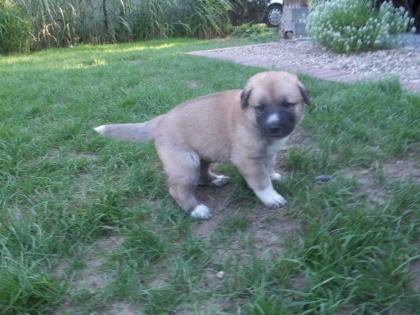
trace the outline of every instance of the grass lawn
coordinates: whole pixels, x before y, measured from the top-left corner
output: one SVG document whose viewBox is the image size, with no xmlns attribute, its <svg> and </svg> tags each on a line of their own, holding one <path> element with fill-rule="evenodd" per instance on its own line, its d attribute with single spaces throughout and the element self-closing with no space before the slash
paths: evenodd
<svg viewBox="0 0 420 315">
<path fill-rule="evenodd" d="M 152 143 L 128 143 L 109 140 L 95 134 L 91 128 L 106 123 L 143 121 L 168 110 L 182 101 L 224 89 L 241 88 L 249 76 L 263 69 L 186 55 L 187 51 L 232 45 L 236 42 L 182 40 L 169 40 L 115 45 L 91 46 L 43 51 L 26 56 L 0 57 L 0 314 L 298 314 L 418 314 L 420 281 L 420 95 L 405 94 L 396 81 L 366 82 L 350 85 L 319 81 L 308 77 L 300 77 L 313 96 L 304 121 L 291 142 L 289 150 L 278 161 L 286 179 L 276 187 L 290 201 L 285 209 L 270 210 L 260 204 L 233 167 L 220 165 L 216 169 L 232 177 L 231 184 L 223 188 L 199 188 L 198 196 L 214 209 L 213 219 L 201 222 L 191 219 L 171 201 L 165 185 L 165 178 Z M 316 184 L 313 177 L 324 174 L 333 176 L 328 183 Z"/>
</svg>

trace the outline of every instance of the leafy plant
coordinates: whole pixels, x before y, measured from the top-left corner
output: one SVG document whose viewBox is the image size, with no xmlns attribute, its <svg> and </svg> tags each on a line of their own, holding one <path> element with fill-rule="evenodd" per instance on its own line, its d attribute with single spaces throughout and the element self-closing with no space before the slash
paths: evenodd
<svg viewBox="0 0 420 315">
<path fill-rule="evenodd" d="M 245 23 L 235 28 L 233 32 L 232 31 L 232 36 L 244 38 L 259 39 L 267 40 L 268 39 L 276 40 L 279 38 L 276 30 L 268 27 L 264 24 L 257 24 Z"/>
<path fill-rule="evenodd" d="M 308 17 L 307 31 L 313 39 L 321 45 L 331 50 L 342 53 L 346 53 L 378 49 L 390 47 L 396 43 L 396 35 L 406 30 L 410 24 L 410 20 L 407 13 L 393 7 L 392 3 L 388 2 L 384 2 L 379 9 L 374 9 L 372 1 L 368 0 L 332 0 L 334 1 L 319 2 L 314 6 Z"/>
<path fill-rule="evenodd" d="M 0 0 L 0 53 L 7 53 L 5 54 L 16 52 L 24 53 L 29 51 L 32 28 L 30 20 L 24 16 L 21 10 L 10 1 Z"/>
</svg>

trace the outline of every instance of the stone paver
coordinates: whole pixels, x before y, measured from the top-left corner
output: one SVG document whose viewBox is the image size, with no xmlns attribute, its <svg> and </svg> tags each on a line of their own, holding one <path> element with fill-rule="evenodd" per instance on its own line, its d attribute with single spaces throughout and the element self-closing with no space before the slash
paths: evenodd
<svg viewBox="0 0 420 315">
<path fill-rule="evenodd" d="M 246 65 L 264 67 L 309 75 L 323 80 L 343 82 L 353 82 L 366 79 L 379 79 L 389 77 L 398 77 L 403 88 L 412 92 L 420 93 L 420 47 L 417 47 L 417 42 L 410 47 L 345 56 L 323 51 L 308 41 L 304 43 L 293 41 L 282 41 L 275 43 L 261 44 L 191 52 L 191 55 L 227 60 Z M 412 42 L 412 38 L 408 37 Z"/>
<path fill-rule="evenodd" d="M 420 82 L 402 82 L 402 86 L 406 89 L 410 91 L 419 92 L 420 92 Z"/>
</svg>

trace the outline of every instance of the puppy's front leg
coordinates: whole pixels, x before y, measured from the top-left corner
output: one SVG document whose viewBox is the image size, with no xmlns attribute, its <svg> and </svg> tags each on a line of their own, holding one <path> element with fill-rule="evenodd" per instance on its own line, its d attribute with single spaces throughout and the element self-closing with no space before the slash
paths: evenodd
<svg viewBox="0 0 420 315">
<path fill-rule="evenodd" d="M 282 177 L 282 175 L 274 170 L 276 155 L 275 156 L 274 154 L 267 157 L 266 158 L 265 164 L 269 175 L 272 181 L 281 181 Z"/>
<path fill-rule="evenodd" d="M 238 161 L 234 162 L 234 163 L 245 179 L 248 185 L 254 192 L 264 205 L 268 207 L 276 208 L 284 206 L 287 202 L 285 198 L 275 191 L 272 185 L 268 171 L 266 166 L 263 161 L 257 161 L 250 159 Z"/>
</svg>

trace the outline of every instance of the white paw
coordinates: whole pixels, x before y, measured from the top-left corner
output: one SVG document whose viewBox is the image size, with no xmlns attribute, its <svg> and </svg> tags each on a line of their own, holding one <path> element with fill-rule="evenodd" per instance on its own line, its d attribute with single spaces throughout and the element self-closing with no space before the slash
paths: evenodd
<svg viewBox="0 0 420 315">
<path fill-rule="evenodd" d="M 263 190 L 259 191 L 255 191 L 255 192 L 257 196 L 262 202 L 262 203 L 268 207 L 273 208 L 278 208 L 283 206 L 287 204 L 287 200 L 273 189 L 271 185 L 270 186 Z"/>
<path fill-rule="evenodd" d="M 214 179 L 211 183 L 212 185 L 217 187 L 221 187 L 228 183 L 229 179 L 229 177 L 224 175 L 218 175 L 216 179 Z"/>
<path fill-rule="evenodd" d="M 198 204 L 191 213 L 191 217 L 199 219 L 207 219 L 211 217 L 211 213 L 210 209 L 206 206 L 202 204 Z"/>
<path fill-rule="evenodd" d="M 281 181 L 282 177 L 282 175 L 276 172 L 273 172 L 270 176 L 271 180 L 276 181 Z"/>
</svg>

